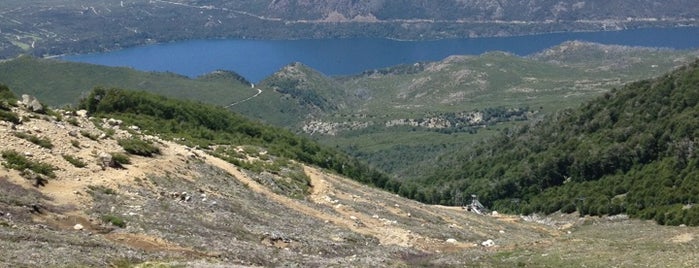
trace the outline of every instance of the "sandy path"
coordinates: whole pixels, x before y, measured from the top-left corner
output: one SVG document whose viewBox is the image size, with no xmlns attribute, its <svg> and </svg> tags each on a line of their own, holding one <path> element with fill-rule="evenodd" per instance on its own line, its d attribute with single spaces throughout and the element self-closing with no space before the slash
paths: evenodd
<svg viewBox="0 0 699 268">
<path fill-rule="evenodd" d="M 228 172 L 255 192 L 263 195 L 271 200 L 287 207 L 315 218 L 360 234 L 367 235 L 377 238 L 383 245 L 395 245 L 403 247 L 416 247 L 423 250 L 430 249 L 429 245 L 444 242 L 421 236 L 410 231 L 396 226 L 388 226 L 378 219 L 366 214 L 357 211 L 347 205 L 338 205 L 331 202 L 327 194 L 333 185 L 327 180 L 333 180 L 333 184 L 339 182 L 315 168 L 305 167 L 305 172 L 311 178 L 312 190 L 308 199 L 314 203 L 328 207 L 341 216 L 329 213 L 304 203 L 304 202 L 273 193 L 272 191 L 250 178 L 235 166 L 221 159 L 213 157 L 207 157 L 206 162 Z"/>
</svg>

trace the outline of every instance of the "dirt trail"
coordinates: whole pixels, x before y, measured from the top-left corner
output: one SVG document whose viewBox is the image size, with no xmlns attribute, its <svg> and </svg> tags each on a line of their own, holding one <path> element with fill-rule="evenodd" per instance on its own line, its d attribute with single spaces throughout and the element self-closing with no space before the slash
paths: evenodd
<svg viewBox="0 0 699 268">
<path fill-rule="evenodd" d="M 239 104 L 242 103 L 246 102 L 252 99 L 257 97 L 263 92 L 262 90 L 258 88 L 257 91 L 257 93 L 252 96 L 247 98 L 230 104 L 225 107 L 228 108 L 229 108 Z"/>
<path fill-rule="evenodd" d="M 338 183 L 337 179 L 325 174 L 316 168 L 305 166 L 305 172 L 311 179 L 312 189 L 308 200 L 318 205 L 329 207 L 340 216 L 329 213 L 298 200 L 274 193 L 245 174 L 235 166 L 221 159 L 213 157 L 207 157 L 206 162 L 228 172 L 255 192 L 263 195 L 275 202 L 297 211 L 334 225 L 345 228 L 357 233 L 377 238 L 383 245 L 395 245 L 403 247 L 413 247 L 423 250 L 429 250 L 434 244 L 444 244 L 444 242 L 414 233 L 409 230 L 396 226 L 388 226 L 379 219 L 360 212 L 345 204 L 334 204 L 327 195 L 332 188 L 332 183 Z M 469 247 L 471 244 L 454 244 L 455 247 Z"/>
</svg>

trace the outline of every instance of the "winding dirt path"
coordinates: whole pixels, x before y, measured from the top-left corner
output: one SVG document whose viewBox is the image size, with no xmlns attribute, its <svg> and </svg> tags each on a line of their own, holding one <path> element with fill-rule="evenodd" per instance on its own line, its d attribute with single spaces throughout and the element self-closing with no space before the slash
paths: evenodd
<svg viewBox="0 0 699 268">
<path fill-rule="evenodd" d="M 261 89 L 257 88 L 256 89 L 258 92 L 252 96 L 247 98 L 230 104 L 225 107 L 228 108 L 229 108 L 239 104 L 242 103 L 246 102 L 252 99 L 257 97 L 263 92 Z"/>
<path fill-rule="evenodd" d="M 333 188 L 333 183 L 343 183 L 342 181 L 315 168 L 306 166 L 304 167 L 306 174 L 310 177 L 312 186 L 311 193 L 308 198 L 312 203 L 330 208 L 336 213 L 329 213 L 303 201 L 276 194 L 248 176 L 237 167 L 221 159 L 214 157 L 207 157 L 206 162 L 229 173 L 253 191 L 263 195 L 271 200 L 289 208 L 334 225 L 345 228 L 357 233 L 377 238 L 383 245 L 395 245 L 403 247 L 413 247 L 423 250 L 431 250 L 435 244 L 445 244 L 440 240 L 422 236 L 411 231 L 394 225 L 387 225 L 380 219 L 353 209 L 350 205 L 333 203 L 328 194 Z M 470 247 L 470 244 L 457 244 L 451 246 L 462 248 Z"/>
</svg>

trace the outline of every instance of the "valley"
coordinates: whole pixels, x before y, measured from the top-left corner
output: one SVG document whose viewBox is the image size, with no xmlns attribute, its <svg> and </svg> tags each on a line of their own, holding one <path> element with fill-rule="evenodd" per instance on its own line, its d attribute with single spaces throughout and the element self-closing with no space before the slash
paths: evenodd
<svg viewBox="0 0 699 268">
<path fill-rule="evenodd" d="M 658 267 L 699 267 L 699 95 L 699 7 L 694 0 L 613 0 L 609 1 L 381 0 L 122 0 L 5 0 L 0 7 L 0 267 Z"/>
<path fill-rule="evenodd" d="M 309 187 L 303 197 L 295 197 L 283 185 L 288 180 L 275 171 L 259 171 L 225 161 L 209 149 L 186 146 L 163 138 L 157 133 L 148 133 L 149 125 L 143 125 L 137 130 L 127 122 L 111 118 L 90 118 L 82 111 L 58 111 L 53 115 L 31 112 L 21 104 L 8 110 L 23 119 L 21 125 L 0 120 L 0 134 L 4 140 L 3 155 L 9 150 L 17 151 L 29 159 L 54 166 L 55 178 L 47 178 L 43 186 L 36 186 L 19 171 L 8 169 L 8 158 L 3 156 L 3 167 L 0 171 L 0 249 L 0 263 L 12 266 L 156 266 L 160 267 L 281 266 L 364 266 L 381 267 L 424 266 L 578 266 L 657 264 L 676 266 L 694 266 L 699 264 L 693 253 L 697 250 L 699 231 L 690 227 L 665 227 L 621 216 L 593 217 L 559 214 L 547 216 L 479 215 L 457 207 L 426 205 L 364 185 L 330 171 L 300 163 Z M 160 151 L 151 157 L 129 154 L 130 163 L 120 166 L 103 166 L 102 155 L 106 152 L 126 152 L 119 140 L 136 138 L 154 144 Z M 251 162 L 278 162 L 278 157 L 252 145 L 238 146 L 239 158 Z M 48 139 L 53 148 L 49 149 L 20 138 L 14 133 L 25 133 Z M 70 154 L 86 164 L 83 168 L 64 160 Z M 286 168 L 295 169 L 295 163 Z"/>
<path fill-rule="evenodd" d="M 306 134 L 327 145 L 339 148 L 398 178 L 412 180 L 426 176 L 431 168 L 447 156 L 508 129 L 538 121 L 547 114 L 566 108 L 571 108 L 631 81 L 654 76 L 691 61 L 697 55 L 696 51 L 644 48 L 571 41 L 522 57 L 502 52 L 492 52 L 474 56 L 452 56 L 436 62 L 422 62 L 367 71 L 349 76 L 328 76 L 302 63 L 290 64 L 256 84 L 254 90 L 246 79 L 233 72 L 217 71 L 194 79 L 170 73 L 140 72 L 135 70 L 49 60 L 39 60 L 26 57 L 0 63 L 0 80 L 19 92 L 35 95 L 53 105 L 69 104 L 96 86 L 145 90 L 173 97 L 191 99 L 229 107 L 234 111 L 262 121 Z"/>
</svg>

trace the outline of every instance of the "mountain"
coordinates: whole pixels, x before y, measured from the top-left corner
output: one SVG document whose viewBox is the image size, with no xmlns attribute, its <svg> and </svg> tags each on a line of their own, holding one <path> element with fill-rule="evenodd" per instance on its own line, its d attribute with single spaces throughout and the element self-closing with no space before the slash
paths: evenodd
<svg viewBox="0 0 699 268">
<path fill-rule="evenodd" d="M 228 1 L 197 0 L 183 1 L 154 1 L 148 0 L 110 1 L 34 0 L 30 5 L 23 1 L 3 1 L 0 14 L 0 58 L 12 58 L 20 54 L 39 56 L 112 50 L 140 45 L 184 40 L 222 38 L 287 39 L 368 37 L 403 39 L 429 39 L 519 35 L 569 31 L 596 31 L 629 29 L 647 27 L 672 27 L 697 25 L 699 7 L 691 0 L 654 1 L 646 0 L 617 0 L 611 1 L 593 0 L 573 2 L 541 0 L 516 1 L 464 0 L 429 1 L 425 0 L 363 0 L 304 1 L 292 0 L 250 0 Z"/>
<path fill-rule="evenodd" d="M 485 137 L 509 127 L 538 120 L 541 116 L 561 109 L 575 107 L 581 103 L 601 95 L 611 89 L 632 81 L 660 75 L 676 67 L 695 60 L 697 51 L 682 51 L 602 45 L 575 41 L 566 43 L 527 57 L 520 57 L 502 52 L 491 52 L 476 56 L 452 56 L 437 62 L 425 62 L 366 71 L 359 75 L 335 78 L 336 82 L 331 86 L 335 96 L 342 96 L 345 105 L 335 110 L 296 118 L 304 118 L 301 123 L 285 124 L 308 134 L 326 144 L 337 146 L 398 177 L 408 179 L 423 176 L 423 172 L 438 163 L 440 156 L 449 155 L 455 149 L 470 146 Z M 323 88 L 327 86 L 319 84 L 308 88 Z M 246 104 L 253 107 L 258 102 L 254 101 Z M 261 104 L 267 99 L 258 99 Z M 326 88 L 318 92 L 331 91 Z M 233 107 L 237 111 L 248 113 Z"/>
<path fill-rule="evenodd" d="M 422 177 L 444 157 L 463 147 L 467 147 L 503 130 L 538 120 L 543 115 L 565 108 L 574 107 L 625 83 L 659 75 L 696 58 L 698 52 L 606 45 L 574 41 L 565 43 L 526 57 L 521 57 L 502 52 L 492 52 L 476 56 L 452 56 L 437 62 L 423 62 L 367 71 L 353 76 L 329 77 L 301 63 L 291 63 L 253 87 L 237 74 L 219 71 L 193 79 L 169 73 L 141 72 L 126 68 L 116 68 L 26 57 L 0 62 L 0 82 L 8 85 L 19 93 L 34 95 L 47 104 L 55 107 L 68 104 L 98 86 L 145 90 L 173 97 L 195 100 L 227 107 L 248 117 L 305 134 L 322 143 L 345 151 L 398 178 L 407 180 Z"/>
<path fill-rule="evenodd" d="M 634 217 L 653 219 L 662 224 L 699 226 L 699 209 L 697 202 L 699 162 L 695 148 L 699 129 L 699 62 L 695 62 L 655 79 L 639 81 L 611 91 L 574 109 L 561 110 L 536 123 L 510 129 L 488 141 L 441 159 L 433 174 L 418 182 L 402 185 L 399 191 L 406 196 L 428 202 L 449 201 L 454 193 L 478 194 L 485 203 L 501 210 L 528 214 L 534 212 L 577 211 L 582 214 L 599 215 L 626 213 Z"/>
<path fill-rule="evenodd" d="M 333 79 L 301 63 L 296 62 L 283 67 L 277 72 L 261 81 L 257 86 L 262 91 L 257 97 L 245 102 L 230 106 L 232 110 L 269 123 L 294 129 L 300 129 L 304 121 L 319 115 L 334 113 L 347 105 L 348 99 L 340 84 Z"/>
<path fill-rule="evenodd" d="M 67 62 L 50 59 L 39 59 L 27 56 L 23 56 L 16 59 L 0 62 L 0 82 L 7 85 L 22 94 L 28 94 L 36 96 L 51 106 L 60 106 L 68 104 L 75 104 L 76 100 L 87 94 L 95 87 L 116 87 L 147 91 L 168 96 L 205 102 L 220 105 L 227 105 L 244 99 L 254 95 L 256 91 L 252 89 L 250 83 L 239 75 L 229 71 L 219 71 L 194 79 L 172 73 L 143 72 L 128 68 L 102 66 L 91 64 Z"/>
<path fill-rule="evenodd" d="M 281 130 L 243 120 L 220 108 L 136 92 L 94 89 L 79 105 L 89 110 L 42 110 L 33 113 L 30 98 L 19 103 L 6 86 L 0 89 L 0 136 L 2 140 L 0 164 L 0 265 L 10 267 L 103 266 L 126 267 L 182 267 L 336 266 L 343 267 L 450 266 L 602 266 L 609 263 L 662 264 L 679 267 L 699 265 L 691 253 L 697 242 L 696 230 L 678 227 L 669 228 L 622 217 L 583 217 L 562 214 L 551 217 L 521 217 L 502 214 L 478 215 L 457 207 L 426 205 L 364 185 L 299 158 L 284 157 L 278 153 L 294 151 L 296 145 L 309 149 L 316 145 Z M 209 134 L 206 129 L 238 119 L 236 125 L 219 125 L 220 130 Z M 129 105 L 137 101 L 144 105 Z"/>
</svg>

